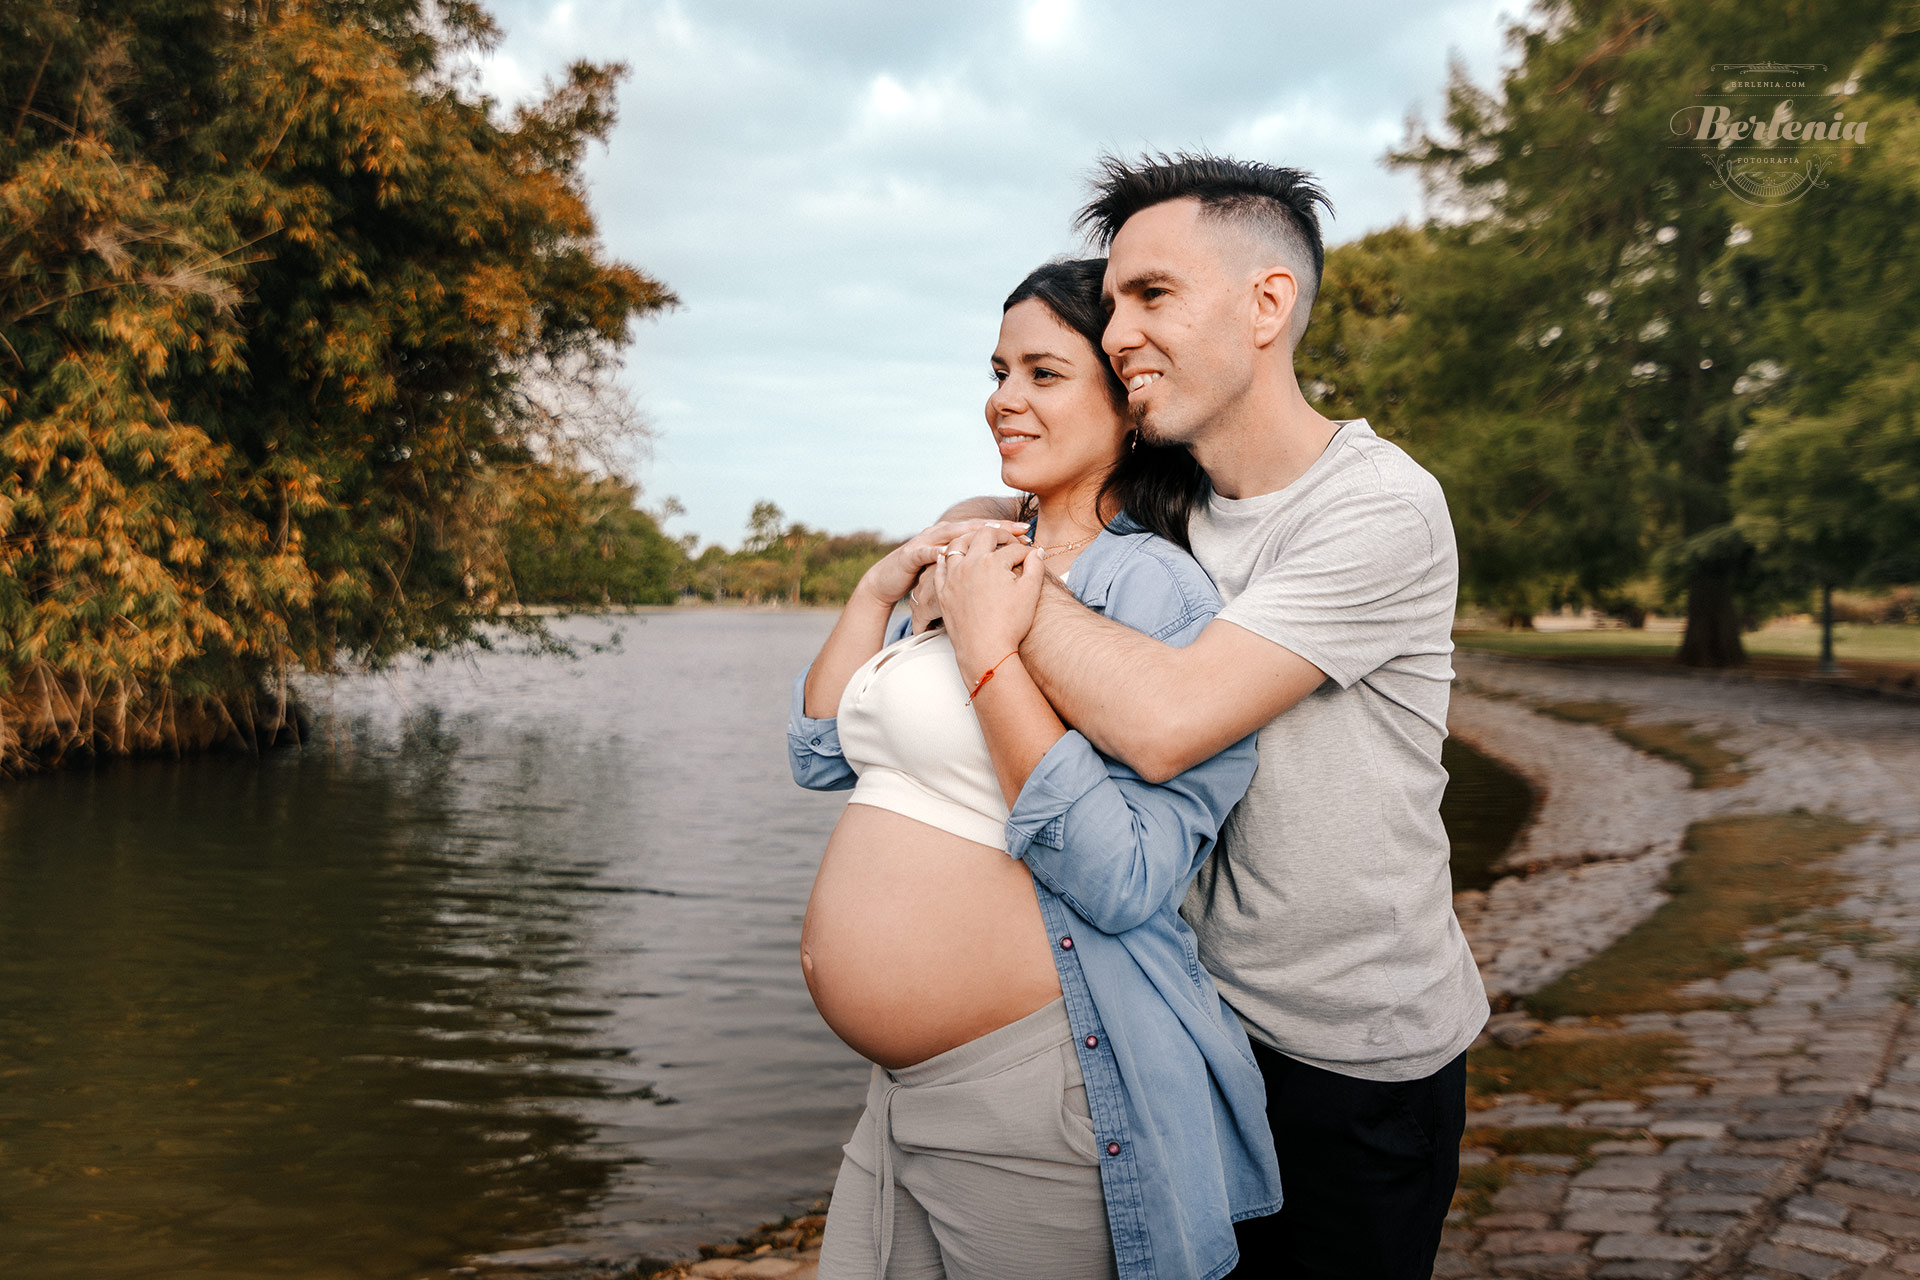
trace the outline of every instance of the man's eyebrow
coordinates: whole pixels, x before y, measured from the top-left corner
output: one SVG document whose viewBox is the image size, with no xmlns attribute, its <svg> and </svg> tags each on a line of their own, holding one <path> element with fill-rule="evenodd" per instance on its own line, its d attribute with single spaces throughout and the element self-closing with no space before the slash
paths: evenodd
<svg viewBox="0 0 1920 1280">
<path fill-rule="evenodd" d="M 1176 280 L 1172 274 L 1163 270 L 1151 270 L 1136 275 L 1123 282 L 1119 287 L 1119 292 L 1134 294 L 1138 293 L 1149 287 L 1173 284 Z"/>
</svg>

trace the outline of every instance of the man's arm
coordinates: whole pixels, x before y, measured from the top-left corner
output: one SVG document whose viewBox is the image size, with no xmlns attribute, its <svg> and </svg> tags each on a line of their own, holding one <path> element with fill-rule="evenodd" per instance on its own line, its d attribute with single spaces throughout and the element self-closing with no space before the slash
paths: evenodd
<svg viewBox="0 0 1920 1280">
<path fill-rule="evenodd" d="M 1319 668 L 1288 649 L 1229 622 L 1214 620 L 1186 648 L 1176 648 L 1102 617 L 1082 605 L 1055 580 L 1042 593 L 1032 628 L 1021 646 L 1022 663 L 1064 720 L 1107 754 L 1122 760 L 1150 782 L 1163 783 L 1253 732 L 1312 692 L 1326 677 Z"/>
<path fill-rule="evenodd" d="M 1020 500 L 1014 497 L 1005 495 L 996 496 L 982 495 L 961 500 L 948 509 L 940 518 L 942 522 L 981 520 L 1004 521 L 1018 519 Z"/>
</svg>

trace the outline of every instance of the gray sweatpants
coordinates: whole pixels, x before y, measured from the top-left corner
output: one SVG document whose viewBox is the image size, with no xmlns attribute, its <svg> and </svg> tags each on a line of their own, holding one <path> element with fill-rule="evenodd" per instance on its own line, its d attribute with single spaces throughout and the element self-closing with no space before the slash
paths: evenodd
<svg viewBox="0 0 1920 1280">
<path fill-rule="evenodd" d="M 865 1111 L 844 1151 L 826 1225 L 819 1274 L 822 1280 L 1110 1280 L 1116 1273 L 1100 1179 L 1094 1129 L 1062 999 L 1012 1024 L 900 1071 L 873 1067 Z"/>
</svg>

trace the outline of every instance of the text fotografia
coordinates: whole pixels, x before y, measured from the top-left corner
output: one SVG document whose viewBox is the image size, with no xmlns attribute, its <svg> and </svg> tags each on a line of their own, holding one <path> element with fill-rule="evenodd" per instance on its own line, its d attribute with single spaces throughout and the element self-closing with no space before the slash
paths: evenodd
<svg viewBox="0 0 1920 1280">
<path fill-rule="evenodd" d="M 1809 85 L 1822 82 L 1827 65 L 1769 62 L 1716 64 L 1712 69 L 1720 78 L 1700 90 L 1697 102 L 1675 112 L 1668 125 L 1676 146 L 1698 150 L 1717 178 L 1712 185 L 1751 205 L 1778 206 L 1802 198 L 1808 191 L 1828 186 L 1824 176 L 1845 149 L 1867 143 L 1869 122 L 1863 118 L 1849 119 L 1846 107 L 1858 84 L 1850 82 L 1808 91 Z"/>
</svg>

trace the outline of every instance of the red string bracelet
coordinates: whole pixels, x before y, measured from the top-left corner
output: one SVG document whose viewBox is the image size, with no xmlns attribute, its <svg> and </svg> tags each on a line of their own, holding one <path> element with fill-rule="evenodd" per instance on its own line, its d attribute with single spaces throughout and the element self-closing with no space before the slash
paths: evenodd
<svg viewBox="0 0 1920 1280">
<path fill-rule="evenodd" d="M 1018 655 L 1018 649 L 1010 652 L 988 669 L 974 686 L 968 697 L 967 704 L 970 705 L 996 672 L 999 666 L 1009 659 Z"/>
</svg>

